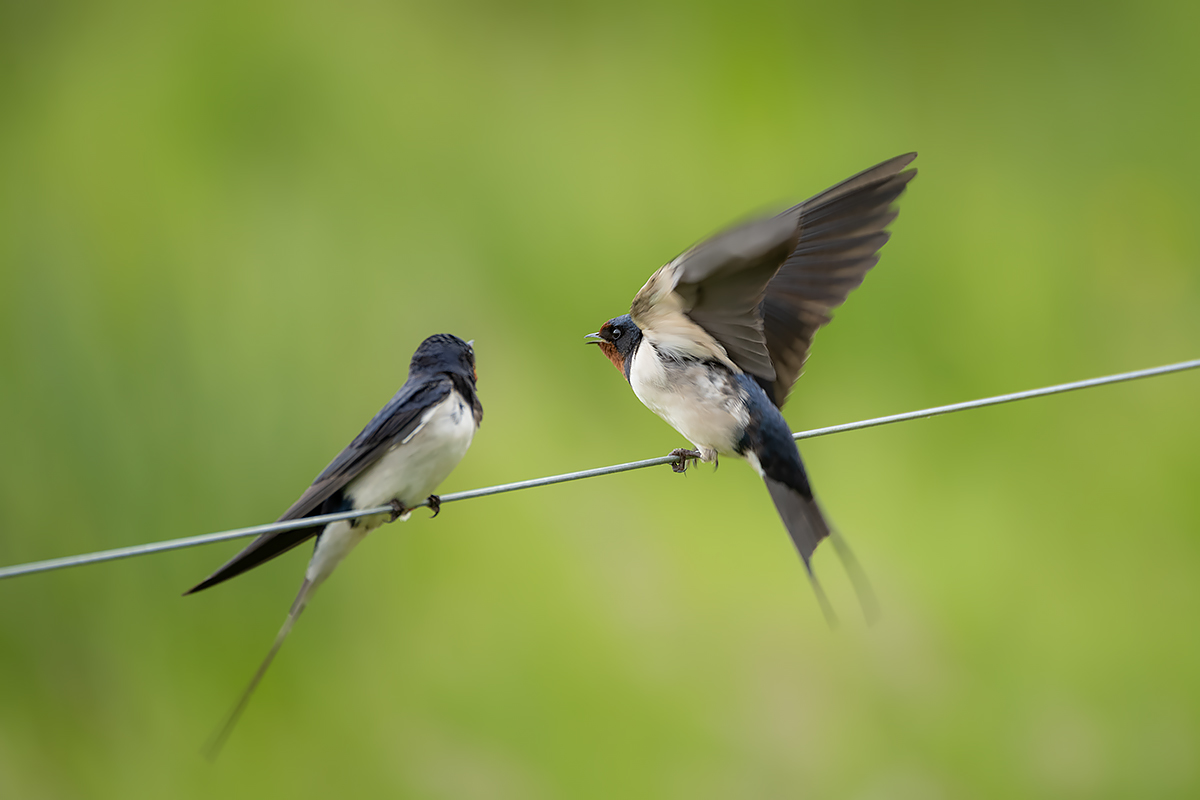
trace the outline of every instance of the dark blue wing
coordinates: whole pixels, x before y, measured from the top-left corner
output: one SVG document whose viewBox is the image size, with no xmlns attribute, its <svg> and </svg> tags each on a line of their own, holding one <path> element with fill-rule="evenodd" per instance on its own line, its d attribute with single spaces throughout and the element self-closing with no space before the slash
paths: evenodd
<svg viewBox="0 0 1200 800">
<path fill-rule="evenodd" d="M 765 342 L 775 374 L 771 379 L 750 369 L 776 406 L 782 407 L 802 369 L 816 331 L 832 319 L 832 310 L 843 303 L 879 259 L 878 251 L 888 239 L 887 225 L 896 218 L 895 202 L 917 170 L 902 171 L 917 155 L 913 152 L 876 165 L 780 214 L 780 218 L 795 219 L 800 239 L 766 286 L 761 308 Z"/>
<path fill-rule="evenodd" d="M 342 489 L 366 468 L 375 462 L 394 444 L 401 441 L 416 428 L 426 410 L 446 398 L 452 389 L 452 382 L 449 376 L 443 374 L 433 378 L 424 375 L 416 380 L 410 379 L 358 435 L 317 477 L 313 483 L 281 517 L 279 521 L 299 519 L 340 510 Z M 262 534 L 210 576 L 184 594 L 189 594 L 205 589 L 241 574 L 287 551 L 320 533 L 324 524 L 306 528 Z"/>
<path fill-rule="evenodd" d="M 440 375 L 435 378 L 424 378 L 415 384 L 407 382 L 400 390 L 341 453 L 320 473 L 309 488 L 280 518 L 281 521 L 314 515 L 321 504 L 378 459 L 394 444 L 402 440 L 416 428 L 426 410 L 445 399 L 451 391 L 452 383 L 448 376 Z"/>
</svg>

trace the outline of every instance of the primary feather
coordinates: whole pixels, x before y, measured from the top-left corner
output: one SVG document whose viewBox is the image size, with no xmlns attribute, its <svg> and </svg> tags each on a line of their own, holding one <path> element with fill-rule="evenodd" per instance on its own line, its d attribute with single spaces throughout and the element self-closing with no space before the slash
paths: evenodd
<svg viewBox="0 0 1200 800">
<path fill-rule="evenodd" d="M 755 377 L 776 405 L 781 407 L 801 371 L 816 331 L 831 320 L 831 310 L 841 304 L 878 260 L 878 251 L 887 240 L 886 226 L 897 216 L 893 204 L 917 171 L 902 171 L 917 155 L 913 152 L 876 165 L 777 215 L 744 223 L 700 242 L 655 272 L 633 299 L 630 315 L 649 341 L 675 352 L 717 359 Z"/>
</svg>

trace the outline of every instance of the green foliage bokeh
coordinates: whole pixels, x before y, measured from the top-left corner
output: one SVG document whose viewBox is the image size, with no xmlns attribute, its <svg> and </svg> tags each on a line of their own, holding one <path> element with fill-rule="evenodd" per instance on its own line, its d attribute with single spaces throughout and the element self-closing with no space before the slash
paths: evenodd
<svg viewBox="0 0 1200 800">
<path fill-rule="evenodd" d="M 796 430 L 1200 356 L 1200 147 L 1200 7 L 1193 3 L 440 3 L 6 3 L 0 17 L 0 563 L 8 564 L 272 521 L 398 387 L 415 344 L 439 330 L 476 340 L 485 421 L 446 492 L 662 454 L 683 443 L 581 338 L 620 312 L 653 268 L 732 219 L 796 201 L 886 157 L 917 149 L 919 168 L 880 264 L 821 335 L 786 414 Z M 302 577 L 304 550 L 208 593 L 178 597 L 239 547 L 231 543 L 0 582 L 0 796 L 17 798 L 372 797 L 410 798 L 1193 797 L 1200 791 L 1200 430 L 1196 425 L 1200 375 L 1188 374 L 804 442 L 813 483 L 875 583 L 885 618 L 866 630 L 833 552 L 819 551 L 816 565 L 846 623 L 829 632 L 763 488 L 742 463 L 676 476 L 662 468 L 466 502 L 376 532 L 317 595 L 215 767 L 198 752 L 263 655 Z"/>
</svg>

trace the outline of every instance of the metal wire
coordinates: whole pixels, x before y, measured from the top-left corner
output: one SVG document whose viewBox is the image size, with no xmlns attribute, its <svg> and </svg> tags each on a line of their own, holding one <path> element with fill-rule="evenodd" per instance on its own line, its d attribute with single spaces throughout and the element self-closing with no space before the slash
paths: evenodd
<svg viewBox="0 0 1200 800">
<path fill-rule="evenodd" d="M 185 548 L 278 531 L 310 527 L 336 521 L 391 512 L 391 507 L 386 505 L 374 508 L 316 516 L 177 539 L 16 565 L 0 568 L 0 580 L 28 574 Z M 1200 367 L 1200 358 L 1163 366 L 1116 374 L 931 408 L 820 428 L 792 434 L 797 440 L 946 414 L 1021 400 L 1184 371 Z M 629 471 L 676 462 L 678 458 L 668 455 L 643 460 L 442 495 L 441 503 L 447 503 Z"/>
</svg>

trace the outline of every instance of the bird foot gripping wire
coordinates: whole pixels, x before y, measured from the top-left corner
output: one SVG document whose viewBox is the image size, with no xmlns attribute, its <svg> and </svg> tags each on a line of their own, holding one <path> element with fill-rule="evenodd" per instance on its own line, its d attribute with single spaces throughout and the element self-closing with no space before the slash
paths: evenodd
<svg viewBox="0 0 1200 800">
<path fill-rule="evenodd" d="M 701 461 L 702 455 L 699 451 L 685 448 L 678 448 L 668 454 L 678 459 L 670 465 L 675 473 L 685 473 L 691 461 Z"/>
<path fill-rule="evenodd" d="M 388 521 L 390 523 L 404 517 L 405 519 L 412 510 L 407 508 L 397 499 L 392 499 L 389 503 L 392 509 L 391 515 Z"/>
<path fill-rule="evenodd" d="M 398 499 L 392 499 L 389 503 L 392 510 L 391 515 L 388 521 L 393 522 L 398 519 L 402 518 L 406 519 L 413 509 L 406 508 Z M 431 518 L 436 517 L 440 512 L 441 500 L 438 495 L 429 495 L 426 500 L 426 503 L 433 512 Z"/>
</svg>

